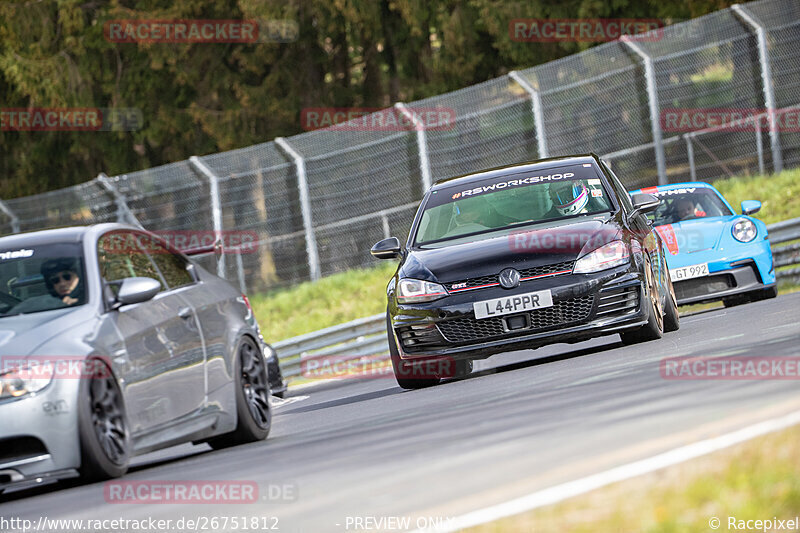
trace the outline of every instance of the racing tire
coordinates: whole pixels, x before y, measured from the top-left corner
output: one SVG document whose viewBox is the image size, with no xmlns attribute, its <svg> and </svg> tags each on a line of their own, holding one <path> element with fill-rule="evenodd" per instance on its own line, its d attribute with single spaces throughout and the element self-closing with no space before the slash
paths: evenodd
<svg viewBox="0 0 800 533">
<path fill-rule="evenodd" d="M 678 310 L 677 303 L 671 278 L 668 273 L 666 277 L 668 281 L 667 286 L 668 290 L 667 292 L 664 313 L 663 329 L 664 333 L 676 331 L 680 328 L 680 315 Z"/>
<path fill-rule="evenodd" d="M 391 320 L 387 313 L 387 333 L 389 348 L 393 370 L 396 381 L 401 388 L 409 390 L 413 390 L 425 388 L 437 385 L 441 382 L 440 378 L 431 376 L 426 378 L 412 378 L 406 377 L 414 374 L 413 366 L 407 362 L 402 360 L 397 349 L 391 325 Z"/>
<path fill-rule="evenodd" d="M 100 359 L 89 359 L 79 385 L 78 428 L 80 446 L 81 464 L 79 471 L 81 481 L 100 481 L 121 476 L 126 473 L 131 456 L 131 441 L 128 422 L 121 390 L 109 367 Z"/>
<path fill-rule="evenodd" d="M 237 420 L 237 428 L 232 432 L 207 440 L 208 444 L 214 449 L 221 449 L 236 445 L 259 441 L 266 439 L 271 429 L 272 413 L 272 408 L 269 401 L 270 394 L 265 359 L 253 340 L 248 337 L 244 337 L 237 348 L 234 366 L 234 378 Z"/>
<path fill-rule="evenodd" d="M 661 307 L 659 294 L 654 282 L 654 277 L 648 263 L 647 274 L 647 278 L 649 283 L 648 300 L 648 320 L 645 325 L 631 331 L 620 332 L 620 336 L 623 344 L 630 345 L 659 339 L 663 337 L 664 329 L 664 317 Z"/>
</svg>

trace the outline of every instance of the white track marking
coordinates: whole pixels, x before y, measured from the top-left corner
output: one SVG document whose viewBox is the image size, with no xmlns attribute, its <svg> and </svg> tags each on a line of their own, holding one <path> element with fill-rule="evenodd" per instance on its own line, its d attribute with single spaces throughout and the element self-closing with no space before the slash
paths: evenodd
<svg viewBox="0 0 800 533">
<path fill-rule="evenodd" d="M 424 531 L 451 532 L 486 523 L 556 503 L 610 484 L 645 474 L 690 460 L 800 423 L 800 410 L 787 415 L 762 422 L 716 437 L 677 448 L 655 456 L 624 465 L 576 480 L 531 493 L 525 496 L 459 516 L 449 520 L 436 529 L 418 530 L 413 533 L 420 533 Z"/>
</svg>

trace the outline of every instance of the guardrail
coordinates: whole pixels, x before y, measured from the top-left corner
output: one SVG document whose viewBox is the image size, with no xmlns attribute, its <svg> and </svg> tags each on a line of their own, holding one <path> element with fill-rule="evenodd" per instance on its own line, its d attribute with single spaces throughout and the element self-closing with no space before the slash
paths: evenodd
<svg viewBox="0 0 800 533">
<path fill-rule="evenodd" d="M 274 343 L 272 343 L 273 348 L 277 351 L 283 376 L 288 379 L 300 377 L 305 365 L 319 367 L 329 360 L 340 362 L 369 358 L 372 362 L 387 358 L 389 349 L 386 334 L 386 315 L 382 313 L 376 315 L 359 319 Z M 375 358 L 376 355 L 386 355 L 385 358 Z"/>
<path fill-rule="evenodd" d="M 769 225 L 768 227 L 770 243 L 772 248 L 776 276 L 781 280 L 791 280 L 795 282 L 800 282 L 800 242 L 790 243 L 790 241 L 800 240 L 800 218 L 796 218 Z M 792 266 L 793 268 L 778 270 L 777 269 L 788 266 Z"/>
<path fill-rule="evenodd" d="M 272 344 L 278 354 L 284 378 L 290 379 L 302 377 L 304 365 L 318 369 L 330 361 L 340 363 L 348 361 L 368 360 L 372 363 L 388 359 L 388 345 L 385 326 L 386 322 L 385 314 L 381 313 L 278 342 Z M 800 242 L 790 243 L 800 239 L 800 218 L 796 218 L 767 226 L 776 269 L 789 266 L 795 267 L 776 271 L 779 280 L 790 279 L 800 283 Z M 325 372 L 320 372 L 317 377 L 324 377 Z"/>
</svg>

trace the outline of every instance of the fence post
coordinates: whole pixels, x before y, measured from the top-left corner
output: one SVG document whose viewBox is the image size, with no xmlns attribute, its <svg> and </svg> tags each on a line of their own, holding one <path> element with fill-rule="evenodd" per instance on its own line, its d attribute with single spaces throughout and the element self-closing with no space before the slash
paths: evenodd
<svg viewBox="0 0 800 533">
<path fill-rule="evenodd" d="M 236 260 L 237 274 L 239 281 L 240 292 L 243 294 L 247 293 L 246 289 L 246 285 L 244 279 L 245 278 L 244 271 L 242 255 L 242 251 L 241 246 L 235 256 Z"/>
<path fill-rule="evenodd" d="M 277 137 L 274 142 L 294 161 L 296 169 L 300 204 L 305 234 L 307 257 L 310 273 L 310 277 L 312 281 L 318 280 L 321 276 L 319 257 L 317 245 L 314 232 L 305 163 L 303 156 L 296 151 L 283 137 Z"/>
<path fill-rule="evenodd" d="M 644 65 L 652 133 L 655 151 L 659 185 L 663 185 L 667 184 L 666 167 L 662 133 L 660 122 L 660 108 L 657 91 L 654 67 L 652 58 L 637 44 L 631 41 L 627 36 L 622 36 L 621 41 L 628 46 L 631 50 L 642 58 Z"/>
<path fill-rule="evenodd" d="M 543 116 L 540 93 L 524 78 L 516 71 L 512 71 L 507 74 L 511 79 L 521 86 L 529 95 L 531 99 L 534 121 L 535 133 L 537 141 L 537 147 L 539 158 L 542 159 L 549 157 L 545 133 Z"/>
<path fill-rule="evenodd" d="M 405 104 L 401 102 L 397 102 L 394 107 L 413 123 L 415 127 L 420 163 L 420 170 L 422 179 L 423 195 L 430 187 L 432 182 L 430 164 L 428 155 L 426 134 L 424 126 L 417 116 L 409 110 Z"/>
<path fill-rule="evenodd" d="M 223 224 L 222 219 L 222 212 L 220 195 L 218 183 L 218 178 L 211 169 L 196 156 L 189 157 L 189 163 L 209 181 L 209 193 L 211 204 L 212 223 L 215 235 L 215 240 L 218 241 L 222 239 Z M 223 250 L 219 257 L 217 264 L 217 275 L 225 279 L 225 251 L 223 246 Z"/>
<path fill-rule="evenodd" d="M 143 227 L 128 206 L 124 196 L 112 183 L 112 178 L 108 177 L 104 172 L 100 172 L 97 177 L 96 180 L 114 199 L 117 209 L 117 222 L 126 222 L 137 226 L 141 228 Z"/>
<path fill-rule="evenodd" d="M 774 88 L 772 81 L 771 66 L 765 27 L 742 5 L 735 4 L 730 7 L 740 19 L 755 30 L 757 39 L 765 104 L 767 109 L 774 171 L 777 173 L 783 171 L 783 164 L 782 151 L 780 143 L 780 132 L 775 123 L 776 117 L 775 113 L 776 109 Z"/>
<path fill-rule="evenodd" d="M 763 137 L 761 129 L 761 122 L 760 117 L 755 125 L 756 142 L 758 157 L 759 174 L 763 175 L 765 172 L 765 168 L 763 152 Z"/>
<path fill-rule="evenodd" d="M 694 147 L 692 141 L 692 135 L 686 134 L 682 137 L 684 137 L 686 143 L 687 153 L 687 157 L 689 165 L 691 181 L 697 181 L 696 170 L 694 152 Z"/>
<path fill-rule="evenodd" d="M 0 209 L 5 215 L 9 217 L 11 223 L 12 233 L 20 233 L 20 226 L 19 219 L 8 207 L 6 203 L 0 200 Z"/>
</svg>

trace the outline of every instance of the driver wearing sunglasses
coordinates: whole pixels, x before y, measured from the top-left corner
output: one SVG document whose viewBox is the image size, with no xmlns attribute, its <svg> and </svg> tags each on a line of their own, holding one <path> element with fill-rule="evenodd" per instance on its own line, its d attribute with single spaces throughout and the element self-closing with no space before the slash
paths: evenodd
<svg viewBox="0 0 800 533">
<path fill-rule="evenodd" d="M 68 258 L 46 260 L 42 265 L 41 272 L 46 284 L 47 288 L 51 295 L 59 299 L 65 304 L 69 306 L 80 302 L 83 298 L 83 289 L 78 272 L 79 269 L 75 260 Z"/>
</svg>

